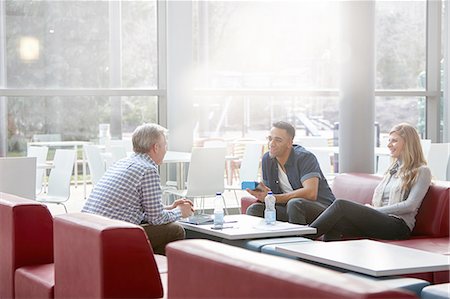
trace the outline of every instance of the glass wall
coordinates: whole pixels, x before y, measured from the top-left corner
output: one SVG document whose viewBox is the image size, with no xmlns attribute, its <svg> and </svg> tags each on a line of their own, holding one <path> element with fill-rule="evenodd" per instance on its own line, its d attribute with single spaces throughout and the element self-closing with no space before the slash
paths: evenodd
<svg viewBox="0 0 450 299">
<path fill-rule="evenodd" d="M 381 132 L 385 134 L 389 132 L 392 127 L 400 122 L 406 122 L 417 125 L 416 127 L 423 138 L 425 137 L 425 98 L 423 97 L 406 96 L 402 97 L 387 96 L 383 97 L 375 97 L 375 120 L 379 125 Z"/>
<path fill-rule="evenodd" d="M 338 39 L 338 1 L 195 1 L 193 14 L 195 58 L 199 75 L 197 87 L 236 88 L 337 88 L 338 80 L 338 55 L 337 51 Z"/>
<path fill-rule="evenodd" d="M 8 97 L 8 143 L 9 155 L 21 155 L 25 154 L 28 141 L 91 141 L 97 144 L 99 136 L 99 124 L 117 124 L 111 121 L 115 113 L 115 108 L 119 105 L 120 111 L 122 138 L 128 138 L 136 127 L 145 122 L 157 122 L 158 97 L 136 96 L 111 97 L 107 96 L 76 96 L 72 97 Z M 45 140 L 45 134 L 54 139 L 55 134 L 60 136 L 55 140 Z"/>
<path fill-rule="evenodd" d="M 84 88 L 157 87 L 156 9 L 155 1 L 5 1 L 6 59 L 7 63 L 6 78 L 8 88 Z"/>
<path fill-rule="evenodd" d="M 376 89 L 411 90 L 425 90 L 426 50 L 426 1 L 377 1 L 375 15 L 376 55 Z"/>
<path fill-rule="evenodd" d="M 48 1 L 25 1 L 4 1 L 0 3 L 2 41 L 0 45 L 0 124 L 7 119 L 8 150 L 12 153 L 23 149 L 23 142 L 30 141 L 35 134 L 61 133 L 64 140 L 95 140 L 98 136 L 98 124 L 109 123 L 114 138 L 120 138 L 131 132 L 134 126 L 142 122 L 158 121 L 158 116 L 165 112 L 158 103 L 165 92 L 158 85 L 159 58 L 165 55 L 158 43 L 158 35 L 165 31 L 165 23 L 175 25 L 177 21 L 157 17 L 158 10 L 166 1 Z M 330 139 L 338 119 L 340 48 L 340 1 L 206 1 L 194 0 L 192 4 L 194 80 L 195 139 L 223 136 L 228 139 L 265 135 L 271 121 L 283 119 L 293 122 L 297 127 L 299 135 L 319 135 Z M 426 90 L 427 44 L 427 1 L 377 1 L 375 7 L 376 71 L 376 119 L 383 133 L 394 123 L 400 121 L 410 121 L 425 133 L 427 101 L 430 91 Z M 182 99 L 166 99 L 175 102 Z M 444 118 L 441 107 L 440 119 Z"/>
<path fill-rule="evenodd" d="M 252 95 L 236 96 L 232 95 L 226 96 L 202 96 L 196 97 L 196 114 L 199 124 L 196 134 L 199 139 L 214 137 L 221 137 L 229 140 L 241 138 L 264 139 L 272 123 L 282 119 L 290 122 L 297 127 L 297 136 L 323 136 L 327 138 L 332 138 L 334 125 L 338 120 L 338 98 L 330 96 L 295 96 L 269 92 L 269 95 Z"/>
<path fill-rule="evenodd" d="M 2 115 L 7 115 L 8 156 L 22 153 L 27 141 L 31 141 L 35 134 L 60 134 L 63 140 L 79 140 L 88 141 L 97 139 L 99 133 L 98 124 L 103 123 L 111 124 L 112 138 L 118 139 L 132 132 L 136 125 L 146 122 L 158 122 L 158 98 L 152 90 L 157 90 L 158 86 L 157 1 L 5 1 L 0 7 L 0 13 L 3 17 L 3 28 L 5 39 L 0 45 L 4 54 L 4 64 L 0 63 L 0 77 L 3 87 L 15 90 L 15 95 L 3 98 L 7 111 L 0 111 Z M 20 91 L 31 89 L 36 90 L 36 95 Z"/>
<path fill-rule="evenodd" d="M 197 69 L 196 86 L 200 91 L 204 89 L 215 90 L 213 96 L 197 98 L 196 105 L 199 117 L 198 128 L 200 137 L 221 135 L 232 136 L 246 136 L 251 130 L 267 130 L 273 120 L 282 119 L 294 122 L 302 135 L 313 135 L 332 136 L 334 123 L 338 121 L 339 113 L 337 104 L 339 80 L 339 61 L 343 54 L 339 52 L 340 1 L 196 1 L 193 10 L 195 59 Z M 425 90 L 427 7 L 427 1 L 377 1 L 375 13 L 376 69 L 376 90 L 383 90 L 383 95 L 393 90 L 392 96 L 384 97 L 376 100 L 376 120 L 383 132 L 387 132 L 394 122 L 408 121 L 417 126 L 423 133 L 425 124 L 425 98 L 419 96 L 401 97 L 395 96 L 398 91 L 412 92 Z M 312 125 L 317 131 L 304 129 Z M 264 91 L 271 95 L 260 96 Z M 283 96 L 287 91 L 290 96 Z"/>
</svg>

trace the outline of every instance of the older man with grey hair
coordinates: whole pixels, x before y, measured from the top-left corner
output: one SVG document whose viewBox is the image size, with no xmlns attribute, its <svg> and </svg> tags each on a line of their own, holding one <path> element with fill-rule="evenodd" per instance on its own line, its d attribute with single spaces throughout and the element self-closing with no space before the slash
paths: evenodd
<svg viewBox="0 0 450 299">
<path fill-rule="evenodd" d="M 184 229 L 174 221 L 191 215 L 193 211 L 193 206 L 191 201 L 184 199 L 178 199 L 171 205 L 165 207 L 162 202 L 162 194 L 158 167 L 162 162 L 167 150 L 167 129 L 157 124 L 144 124 L 135 129 L 132 138 L 134 152 L 132 156 L 117 162 L 109 168 L 93 189 L 82 211 L 141 225 L 147 234 L 155 253 L 165 254 L 165 245 L 172 241 L 184 239 L 185 235 Z"/>
</svg>

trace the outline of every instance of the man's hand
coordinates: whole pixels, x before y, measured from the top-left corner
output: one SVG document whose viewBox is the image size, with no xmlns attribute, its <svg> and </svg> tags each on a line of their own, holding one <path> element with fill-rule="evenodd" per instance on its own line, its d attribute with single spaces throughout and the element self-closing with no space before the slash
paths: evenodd
<svg viewBox="0 0 450 299">
<path fill-rule="evenodd" d="M 181 217 L 184 218 L 190 217 L 193 214 L 194 210 L 193 205 L 192 207 L 192 202 L 189 201 L 178 205 L 179 210 L 180 208 L 181 213 Z"/>
<path fill-rule="evenodd" d="M 180 205 L 187 203 L 189 203 L 192 207 L 193 205 L 192 201 L 184 198 L 182 199 L 178 199 L 173 202 L 171 206 L 168 207 L 169 210 L 170 208 L 170 210 L 175 208 Z"/>
<path fill-rule="evenodd" d="M 167 210 L 171 210 L 176 208 L 177 207 L 179 208 L 182 214 L 182 216 L 180 217 L 185 218 L 191 216 L 193 213 L 194 212 L 193 203 L 191 200 L 186 199 L 182 198 L 184 199 L 178 199 L 173 202 L 172 205 L 166 207 Z"/>
<path fill-rule="evenodd" d="M 258 201 L 263 202 L 264 202 L 265 198 L 270 190 L 263 182 L 260 182 L 257 188 L 258 189 L 252 190 L 247 188 L 246 191 L 252 195 L 252 196 L 256 197 Z"/>
</svg>

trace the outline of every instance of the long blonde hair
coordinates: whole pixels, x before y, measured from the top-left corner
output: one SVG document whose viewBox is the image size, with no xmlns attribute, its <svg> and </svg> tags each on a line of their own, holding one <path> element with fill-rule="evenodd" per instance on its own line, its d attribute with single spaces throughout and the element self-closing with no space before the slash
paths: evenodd
<svg viewBox="0 0 450 299">
<path fill-rule="evenodd" d="M 417 179 L 419 167 L 427 164 L 426 159 L 425 159 L 420 141 L 420 138 L 415 128 L 407 123 L 400 123 L 392 128 L 389 134 L 396 133 L 405 141 L 403 150 L 402 150 L 400 159 L 402 163 L 398 170 L 398 174 L 402 179 L 402 190 L 406 192 L 410 192 L 409 191 L 416 180 Z M 388 174 L 396 165 L 397 159 L 395 159 L 393 163 L 389 168 L 387 172 Z"/>
</svg>

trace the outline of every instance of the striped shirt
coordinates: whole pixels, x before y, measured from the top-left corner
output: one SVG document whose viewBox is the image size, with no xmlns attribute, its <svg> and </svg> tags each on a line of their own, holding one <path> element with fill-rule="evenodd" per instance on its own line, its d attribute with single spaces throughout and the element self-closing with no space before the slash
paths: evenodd
<svg viewBox="0 0 450 299">
<path fill-rule="evenodd" d="M 136 224 L 144 222 L 154 225 L 160 225 L 175 221 L 181 217 L 181 211 L 177 208 L 170 210 L 166 210 L 163 205 L 161 200 L 162 194 L 157 164 L 146 154 L 135 153 L 129 158 L 120 160 L 110 167 L 93 189 L 82 211 L 83 212 L 91 213 L 101 215 L 109 218 L 121 220 Z"/>
</svg>

